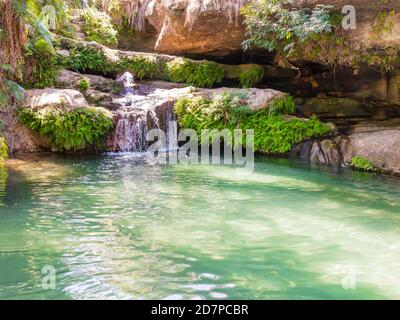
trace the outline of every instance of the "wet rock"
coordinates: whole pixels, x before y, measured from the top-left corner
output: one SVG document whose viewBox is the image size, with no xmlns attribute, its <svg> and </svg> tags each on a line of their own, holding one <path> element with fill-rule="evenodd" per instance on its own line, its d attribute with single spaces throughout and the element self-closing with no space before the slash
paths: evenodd
<svg viewBox="0 0 400 320">
<path fill-rule="evenodd" d="M 321 142 L 314 142 L 311 149 L 310 154 L 310 158 L 311 162 L 316 164 L 333 165 L 338 166 L 342 164 L 342 160 L 336 142 L 328 139 Z"/>
<path fill-rule="evenodd" d="M 87 99 L 89 103 L 102 106 L 106 106 L 113 103 L 113 99 L 112 95 L 107 93 L 92 89 L 88 89 L 83 93 L 84 95 Z"/>
</svg>

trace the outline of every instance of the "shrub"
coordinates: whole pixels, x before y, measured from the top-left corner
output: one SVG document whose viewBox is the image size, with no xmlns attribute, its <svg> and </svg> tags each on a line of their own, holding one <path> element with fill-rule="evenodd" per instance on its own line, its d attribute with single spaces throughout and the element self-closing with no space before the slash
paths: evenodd
<svg viewBox="0 0 400 320">
<path fill-rule="evenodd" d="M 153 78 L 157 75 L 161 73 L 160 68 L 161 70 L 161 63 L 157 61 L 152 60 L 151 58 L 137 56 L 139 57 L 128 57 L 124 58 L 118 63 L 118 67 L 119 71 L 129 71 L 133 73 L 136 77 L 140 79 L 147 78 Z"/>
<path fill-rule="evenodd" d="M 186 59 L 177 58 L 172 61 L 166 64 L 166 77 L 170 80 L 174 82 L 178 82 L 190 84 L 199 87 L 206 87 L 210 88 L 217 84 L 221 83 L 224 77 L 224 69 L 216 63 L 207 61 L 205 62 L 194 63 Z"/>
<path fill-rule="evenodd" d="M 351 163 L 351 167 L 356 170 L 363 171 L 371 172 L 375 172 L 379 171 L 377 167 L 371 162 L 368 160 L 361 157 L 353 157 Z"/>
<path fill-rule="evenodd" d="M 57 74 L 61 67 L 59 66 L 57 57 L 54 50 L 46 40 L 42 39 L 38 39 L 34 43 L 33 40 L 29 41 L 25 51 L 28 68 L 29 72 L 26 72 L 27 78 L 25 81 L 24 85 L 29 88 L 36 88 L 40 89 L 54 86 L 55 81 Z"/>
<path fill-rule="evenodd" d="M 282 56 L 289 56 L 300 46 L 310 40 L 316 35 L 326 33 L 330 33 L 333 29 L 332 18 L 330 13 L 331 5 L 317 5 L 312 9 L 296 8 L 292 8 L 293 0 L 251 0 L 249 4 L 242 8 L 241 12 L 245 18 L 245 22 L 249 39 L 245 40 L 243 44 L 244 48 L 248 48 L 252 45 L 265 49 L 271 52 L 275 50 Z"/>
<path fill-rule="evenodd" d="M 78 89 L 81 91 L 85 91 L 89 89 L 90 87 L 90 80 L 87 78 L 81 78 L 83 79 L 79 79 L 77 83 Z"/>
<path fill-rule="evenodd" d="M 253 65 L 255 66 L 252 66 L 248 69 L 240 73 L 240 82 L 242 87 L 246 88 L 250 88 L 257 84 L 261 82 L 264 76 L 264 68 L 261 66 Z"/>
<path fill-rule="evenodd" d="M 82 15 L 83 20 L 84 24 L 83 27 L 83 31 L 85 34 L 85 40 L 90 41 L 95 41 L 101 44 L 111 47 L 116 47 L 118 43 L 117 36 L 117 32 L 112 24 L 109 16 L 105 12 L 101 12 L 96 9 L 92 8 L 84 11 Z"/>
<path fill-rule="evenodd" d="M 37 111 L 27 108 L 22 108 L 18 110 L 19 120 L 29 128 L 38 133 L 47 140 L 53 151 L 67 151 L 71 150 L 76 151 L 83 149 L 89 146 L 97 146 L 108 134 L 113 126 L 112 118 L 110 113 L 104 109 L 92 107 L 90 108 L 82 108 L 69 111 L 48 107 Z"/>
<path fill-rule="evenodd" d="M 183 98 L 179 99 L 174 108 L 181 128 L 195 129 L 200 137 L 201 129 L 227 129 L 231 130 L 238 129 L 254 129 L 254 138 L 255 150 L 270 154 L 282 154 L 286 153 L 292 149 L 294 144 L 300 143 L 303 140 L 324 135 L 330 132 L 329 128 L 315 117 L 308 120 L 294 119 L 287 121 L 276 115 L 271 115 L 268 109 L 253 111 L 246 105 L 241 102 L 243 97 L 224 92 L 223 96 L 218 96 L 211 99 L 200 97 L 191 99 Z"/>
</svg>

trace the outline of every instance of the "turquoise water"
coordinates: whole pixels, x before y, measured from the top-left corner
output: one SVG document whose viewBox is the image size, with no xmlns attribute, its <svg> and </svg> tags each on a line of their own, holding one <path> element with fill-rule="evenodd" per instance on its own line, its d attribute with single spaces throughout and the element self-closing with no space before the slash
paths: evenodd
<svg viewBox="0 0 400 320">
<path fill-rule="evenodd" d="M 254 174 L 237 176 L 231 166 L 157 165 L 148 161 L 145 156 L 134 155 L 79 157 L 61 157 L 44 155 L 39 158 L 9 161 L 8 172 L 0 172 L 0 299 L 357 299 L 400 299 L 400 179 L 319 168 L 296 162 L 257 158 Z M 47 266 L 55 269 L 55 289 L 44 287 L 42 269 Z"/>
</svg>

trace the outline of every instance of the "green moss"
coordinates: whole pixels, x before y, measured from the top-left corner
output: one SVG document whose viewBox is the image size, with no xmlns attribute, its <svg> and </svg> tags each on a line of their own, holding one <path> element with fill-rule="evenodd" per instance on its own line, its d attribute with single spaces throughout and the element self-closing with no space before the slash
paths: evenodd
<svg viewBox="0 0 400 320">
<path fill-rule="evenodd" d="M 89 146 L 98 146 L 101 141 L 107 136 L 113 127 L 113 123 L 111 115 L 107 110 L 100 108 L 88 108 L 76 109 L 72 111 L 67 111 L 60 109 L 56 109 L 52 107 L 48 107 L 38 111 L 34 111 L 28 108 L 22 108 L 18 110 L 19 120 L 26 126 L 39 134 L 47 140 L 53 151 L 67 151 L 71 150 L 76 151 L 84 149 Z"/>
<path fill-rule="evenodd" d="M 105 12 L 101 12 L 96 9 L 92 8 L 84 11 L 82 15 L 83 23 L 83 31 L 85 34 L 85 41 L 95 41 L 106 46 L 111 47 L 116 47 L 118 44 L 117 36 L 117 32 L 112 24 L 109 16 Z"/>
<path fill-rule="evenodd" d="M 5 158 L 6 159 L 8 156 L 9 151 L 8 148 L 7 144 L 4 137 L 0 136 L 0 166 L 3 162 Z"/>
<path fill-rule="evenodd" d="M 77 83 L 78 89 L 81 91 L 85 91 L 89 89 L 90 87 L 90 80 L 87 78 L 81 78 L 83 79 L 79 79 Z"/>
<path fill-rule="evenodd" d="M 379 170 L 373 163 L 366 159 L 361 157 L 353 157 L 351 163 L 351 167 L 356 170 L 362 171 L 373 172 L 378 172 Z"/>
<path fill-rule="evenodd" d="M 143 56 L 144 57 L 138 56 L 134 57 L 128 57 L 121 60 L 118 64 L 118 71 L 128 71 L 133 73 L 136 77 L 140 79 L 147 78 L 154 78 L 161 73 L 162 64 L 157 59 L 153 59 Z"/>
<path fill-rule="evenodd" d="M 250 88 L 257 84 L 261 82 L 264 76 L 264 68 L 261 66 L 256 65 L 252 66 L 248 69 L 243 71 L 240 75 L 240 82 L 242 87 L 246 88 Z"/>
<path fill-rule="evenodd" d="M 177 58 L 172 61 L 166 64 L 166 77 L 170 80 L 174 82 L 178 82 L 190 84 L 199 87 L 206 87 L 210 88 L 217 84 L 221 83 L 224 77 L 224 69 L 216 63 L 207 61 L 205 62 L 194 63 L 186 59 Z"/>
<path fill-rule="evenodd" d="M 330 129 L 315 117 L 306 121 L 299 119 L 295 119 L 287 121 L 276 115 L 270 115 L 268 109 L 264 109 L 257 111 L 252 111 L 248 106 L 241 103 L 242 98 L 236 95 L 226 93 L 223 95 L 212 99 L 212 100 L 202 97 L 190 99 L 183 98 L 178 100 L 175 106 L 175 110 L 180 127 L 194 129 L 201 137 L 201 130 L 206 129 L 227 129 L 231 130 L 238 129 L 254 129 L 254 135 L 255 151 L 258 151 L 269 154 L 283 154 L 288 152 L 292 149 L 294 144 L 300 143 L 303 140 L 324 135 L 329 133 Z"/>
</svg>

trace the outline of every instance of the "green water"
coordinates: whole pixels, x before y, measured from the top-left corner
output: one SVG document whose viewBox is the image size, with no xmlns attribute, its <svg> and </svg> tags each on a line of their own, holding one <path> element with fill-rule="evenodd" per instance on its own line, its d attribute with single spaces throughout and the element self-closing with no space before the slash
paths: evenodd
<svg viewBox="0 0 400 320">
<path fill-rule="evenodd" d="M 289 299 L 343 299 L 400 298 L 400 179 L 319 168 L 284 160 L 257 159 L 255 171 L 252 175 L 238 176 L 231 166 L 156 165 L 137 155 L 73 157 L 42 156 L 32 160 L 12 160 L 7 171 L 0 173 L 0 299 Z M 42 287 L 43 266 L 53 266 L 55 270 L 55 290 Z"/>
</svg>

